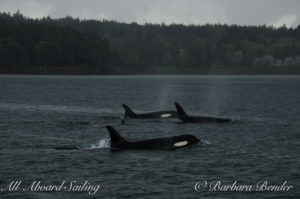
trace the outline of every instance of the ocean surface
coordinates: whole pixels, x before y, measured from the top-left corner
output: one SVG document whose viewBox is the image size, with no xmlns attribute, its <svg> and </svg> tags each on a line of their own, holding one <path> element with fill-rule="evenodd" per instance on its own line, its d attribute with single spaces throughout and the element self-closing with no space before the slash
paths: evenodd
<svg viewBox="0 0 300 199">
<path fill-rule="evenodd" d="M 46 198 L 122 198 L 126 199 L 147 198 L 300 198 L 300 76 L 58 76 L 0 75 L 0 198 Z M 131 141 L 185 134 L 191 134 L 203 140 L 197 145 L 173 151 L 131 151 L 111 152 L 109 148 L 109 138 L 105 125 L 112 125 L 127 139 Z M 126 119 L 124 126 L 121 122 L 124 112 L 121 104 L 125 103 L 138 113 L 163 110 L 175 110 L 174 102 L 180 103 L 189 114 L 215 116 L 231 118 L 232 122 L 220 124 L 209 123 L 187 124 L 175 119 L 148 120 Z M 289 191 L 256 190 L 256 186 L 265 182 L 269 185 L 293 186 Z M 61 189 L 50 191 L 33 190 L 38 181 L 40 186 L 59 185 L 64 183 Z M 236 191 L 232 189 L 220 190 L 223 185 L 233 186 L 252 185 L 251 190 Z M 54 147 L 64 145 L 80 145 L 82 150 L 55 150 Z M 22 182 L 18 188 L 13 191 L 13 182 Z M 94 193 L 88 191 L 88 184 L 90 189 L 100 186 Z"/>
</svg>

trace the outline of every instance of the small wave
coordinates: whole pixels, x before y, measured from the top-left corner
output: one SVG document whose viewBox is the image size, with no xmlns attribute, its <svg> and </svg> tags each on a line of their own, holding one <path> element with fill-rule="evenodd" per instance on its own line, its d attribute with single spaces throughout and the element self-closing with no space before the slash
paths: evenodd
<svg viewBox="0 0 300 199">
<path fill-rule="evenodd" d="M 207 145 L 210 145 L 212 143 L 210 141 L 206 140 L 201 140 L 201 142 Z"/>
<path fill-rule="evenodd" d="M 98 142 L 99 143 L 88 145 L 83 145 L 79 147 L 80 149 L 85 150 L 90 150 L 102 148 L 110 148 L 110 138 L 107 137 L 107 138 L 100 139 Z"/>
</svg>

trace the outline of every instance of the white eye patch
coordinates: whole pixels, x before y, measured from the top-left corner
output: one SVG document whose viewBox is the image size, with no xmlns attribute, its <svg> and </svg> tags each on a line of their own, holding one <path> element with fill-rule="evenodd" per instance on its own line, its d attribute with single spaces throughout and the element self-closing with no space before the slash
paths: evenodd
<svg viewBox="0 0 300 199">
<path fill-rule="evenodd" d="M 171 114 L 163 114 L 159 117 L 166 118 L 171 117 L 173 115 Z"/>
<path fill-rule="evenodd" d="M 188 141 L 180 141 L 182 142 L 178 142 L 174 143 L 175 148 L 176 147 L 179 147 L 184 146 L 188 144 Z"/>
</svg>

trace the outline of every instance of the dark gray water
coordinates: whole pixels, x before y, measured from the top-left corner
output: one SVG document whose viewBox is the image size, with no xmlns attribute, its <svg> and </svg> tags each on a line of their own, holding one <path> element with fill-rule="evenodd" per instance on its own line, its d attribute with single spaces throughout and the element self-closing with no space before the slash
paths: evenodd
<svg viewBox="0 0 300 199">
<path fill-rule="evenodd" d="M 0 81 L 0 198 L 152 198 L 299 198 L 300 164 L 299 152 L 300 138 L 300 76 L 104 76 L 28 76 L 2 75 Z M 107 132 L 104 127 L 109 124 L 117 128 L 128 141 L 185 134 L 192 134 L 204 141 L 195 146 L 174 151 L 133 151 L 111 152 L 106 142 Z M 122 125 L 119 116 L 123 116 L 122 103 L 127 103 L 137 112 L 174 109 L 174 101 L 178 102 L 191 114 L 227 117 L 232 118 L 234 122 L 222 124 L 183 124 L 177 119 L 157 120 L 126 120 L 128 125 Z M 221 181 L 225 186 L 236 182 L 240 185 L 254 185 L 253 190 L 258 182 L 266 181 L 271 185 L 280 185 L 286 182 L 294 187 L 288 191 L 256 191 L 246 192 L 228 191 L 224 192 L 207 190 L 199 192 L 195 191 L 195 183 L 204 181 L 210 182 Z M 78 186 L 88 181 L 91 185 L 101 185 L 95 195 L 89 195 L 86 191 L 34 192 L 29 188 L 35 180 L 47 185 L 56 185 L 66 180 L 66 185 L 75 180 Z M 85 145 L 90 150 L 56 151 L 53 147 L 71 144 Z M 13 191 L 5 190 L 11 181 L 22 181 L 21 190 Z"/>
</svg>

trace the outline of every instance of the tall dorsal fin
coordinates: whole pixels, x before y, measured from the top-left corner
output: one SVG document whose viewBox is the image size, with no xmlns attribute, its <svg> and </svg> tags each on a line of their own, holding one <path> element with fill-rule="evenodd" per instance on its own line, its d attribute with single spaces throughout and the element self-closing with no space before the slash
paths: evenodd
<svg viewBox="0 0 300 199">
<path fill-rule="evenodd" d="M 111 147 L 113 147 L 121 144 L 125 142 L 127 142 L 119 133 L 118 131 L 111 126 L 106 126 L 106 127 L 108 130 L 110 134 L 111 143 Z"/>
<path fill-rule="evenodd" d="M 138 115 L 135 113 L 133 113 L 135 112 L 130 109 L 132 108 L 129 108 L 126 104 L 122 104 L 122 105 L 125 110 L 125 117 L 130 117 Z"/>
<path fill-rule="evenodd" d="M 179 117 L 183 117 L 187 116 L 187 115 L 183 108 L 176 102 L 175 101 L 176 110 L 177 108 L 177 113 Z"/>
</svg>

